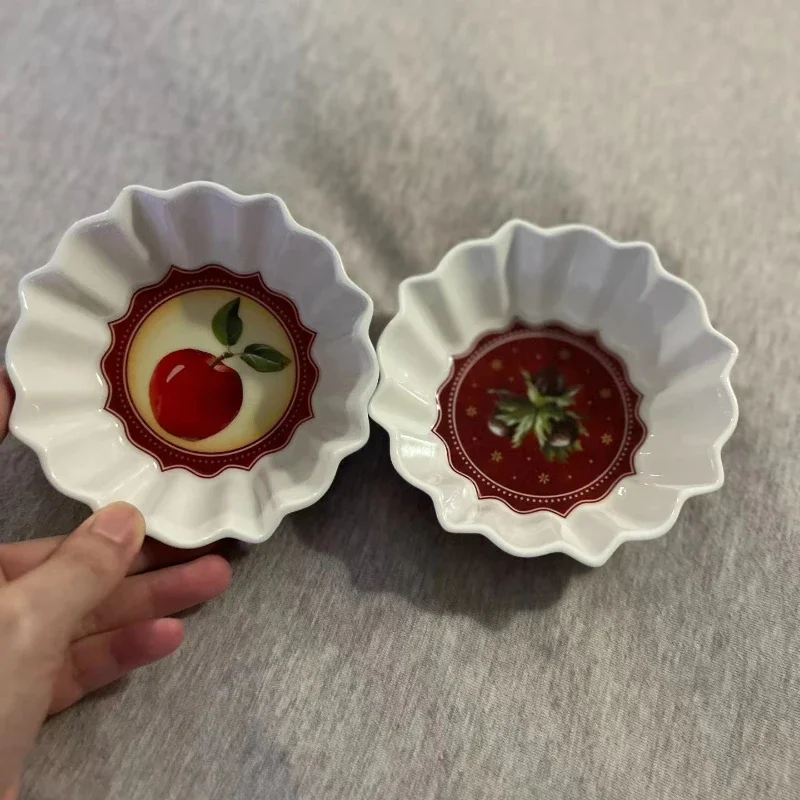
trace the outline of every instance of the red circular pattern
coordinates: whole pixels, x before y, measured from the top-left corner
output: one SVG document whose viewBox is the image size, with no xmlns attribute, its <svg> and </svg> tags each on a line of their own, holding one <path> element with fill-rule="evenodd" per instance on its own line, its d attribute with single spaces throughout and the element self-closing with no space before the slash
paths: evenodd
<svg viewBox="0 0 800 800">
<path fill-rule="evenodd" d="M 214 477 L 227 468 L 251 469 L 262 456 L 282 449 L 287 445 L 298 426 L 313 416 L 311 401 L 320 371 L 311 356 L 311 346 L 317 334 L 301 323 L 297 309 L 290 298 L 272 291 L 266 286 L 260 273 L 237 274 L 220 265 L 208 265 L 189 271 L 173 265 L 160 283 L 142 288 L 135 293 L 124 316 L 109 323 L 111 343 L 101 361 L 101 369 L 109 390 L 105 408 L 119 418 L 131 443 L 156 459 L 162 469 L 183 468 L 200 477 Z M 253 443 L 234 451 L 207 454 L 183 449 L 165 440 L 149 427 L 136 411 L 127 388 L 127 359 L 131 344 L 140 325 L 155 309 L 174 297 L 194 290 L 215 288 L 237 292 L 262 305 L 280 322 L 293 346 L 296 371 L 294 395 L 284 415 L 272 429 Z"/>
<path fill-rule="evenodd" d="M 528 326 L 518 322 L 505 331 L 485 335 L 469 353 L 455 359 L 449 376 L 439 391 L 439 418 L 433 430 L 445 443 L 451 468 L 473 482 L 480 498 L 498 499 L 520 514 L 548 510 L 564 517 L 580 504 L 603 500 L 621 479 L 635 473 L 634 457 L 647 432 L 638 412 L 642 396 L 629 381 L 624 363 L 604 347 L 595 335 L 578 332 L 559 325 Z M 524 402 L 527 398 L 524 370 L 535 378 L 548 368 L 557 370 L 563 380 L 563 388 L 580 387 L 567 409 L 578 416 L 585 432 L 575 436 L 580 446 L 562 457 L 566 460 L 548 460 L 546 450 L 531 430 L 515 448 L 510 435 L 515 428 L 496 434 L 488 426 L 495 417 L 499 395 L 490 390 L 505 390 Z M 495 431 L 504 427 L 492 422 Z"/>
</svg>

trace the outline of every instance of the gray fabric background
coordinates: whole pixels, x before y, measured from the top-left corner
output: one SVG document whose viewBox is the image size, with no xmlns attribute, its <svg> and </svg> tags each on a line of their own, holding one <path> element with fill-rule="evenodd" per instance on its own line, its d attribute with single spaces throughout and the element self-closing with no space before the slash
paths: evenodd
<svg viewBox="0 0 800 800">
<path fill-rule="evenodd" d="M 475 537 L 455 537 L 439 531 L 430 502 L 392 472 L 385 435 L 375 430 L 367 448 L 347 460 L 325 500 L 286 521 L 271 541 L 237 560 L 231 592 L 188 618 L 188 640 L 179 654 L 47 723 L 30 763 L 24 796 L 57 800 L 198 798 L 567 799 L 797 798 L 800 788 L 800 558 L 797 455 L 800 323 L 800 4 L 795 0 L 265 0 L 83 0 L 6 0 L 0 7 L 0 332 L 4 342 L 17 316 L 15 285 L 21 274 L 45 262 L 70 221 L 108 207 L 123 184 L 138 182 L 162 188 L 195 178 L 215 179 L 243 193 L 273 191 L 284 197 L 295 216 L 335 242 L 352 277 L 375 298 L 379 326 L 395 311 L 398 280 L 433 267 L 449 247 L 466 237 L 487 235 L 513 214 L 545 225 L 582 220 L 619 237 L 651 240 L 670 269 L 692 282 L 706 298 L 713 321 L 743 350 L 733 377 L 742 412 L 738 429 L 724 453 L 728 481 L 722 492 L 689 502 L 672 532 L 657 542 L 627 545 L 595 571 L 561 557 L 517 561 Z M 11 441 L 0 455 L 0 529 L 5 540 L 66 531 L 87 512 L 49 488 L 31 452 Z"/>
</svg>

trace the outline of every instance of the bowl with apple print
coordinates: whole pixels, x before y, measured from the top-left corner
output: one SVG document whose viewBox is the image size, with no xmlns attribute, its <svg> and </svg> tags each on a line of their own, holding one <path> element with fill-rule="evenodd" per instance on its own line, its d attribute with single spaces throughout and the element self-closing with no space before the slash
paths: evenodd
<svg viewBox="0 0 800 800">
<path fill-rule="evenodd" d="M 673 525 L 686 498 L 718 489 L 723 483 L 721 448 L 735 427 L 739 413 L 729 378 L 737 347 L 712 327 L 702 298 L 688 283 L 666 272 L 650 244 L 616 242 L 593 228 L 575 225 L 545 230 L 515 219 L 487 239 L 464 242 L 451 250 L 433 272 L 408 279 L 401 284 L 399 310 L 382 333 L 377 349 L 382 378 L 370 406 L 372 417 L 389 432 L 392 462 L 404 478 L 430 495 L 440 522 L 449 532 L 482 534 L 509 553 L 524 557 L 561 551 L 591 566 L 602 565 L 623 542 L 659 537 Z"/>
<path fill-rule="evenodd" d="M 335 248 L 325 239 L 296 223 L 281 200 L 273 195 L 240 196 L 216 184 L 197 182 L 165 191 L 126 187 L 108 211 L 78 222 L 66 232 L 49 264 L 25 277 L 20 284 L 21 315 L 8 343 L 7 363 L 17 394 L 11 430 L 38 453 L 46 475 L 59 490 L 96 508 L 123 499 L 142 509 L 151 535 L 174 546 L 192 547 L 228 536 L 255 543 L 268 538 L 286 514 L 311 504 L 329 488 L 341 459 L 363 445 L 369 434 L 367 404 L 377 380 L 377 361 L 367 333 L 372 313 L 371 299 L 347 277 Z"/>
</svg>

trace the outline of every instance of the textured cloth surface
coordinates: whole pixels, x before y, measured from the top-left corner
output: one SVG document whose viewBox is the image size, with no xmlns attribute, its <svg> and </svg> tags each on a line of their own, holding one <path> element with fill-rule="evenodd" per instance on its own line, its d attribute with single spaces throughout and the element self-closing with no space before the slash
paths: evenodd
<svg viewBox="0 0 800 800">
<path fill-rule="evenodd" d="M 164 188 L 196 177 L 217 180 L 243 193 L 271 191 L 283 196 L 296 218 L 336 243 L 351 275 L 376 300 L 376 332 L 395 311 L 398 280 L 430 268 L 460 239 L 489 234 L 512 215 L 543 224 L 586 221 L 616 237 L 652 240 L 667 267 L 693 283 L 706 298 L 713 322 L 742 348 L 733 379 L 741 407 L 740 426 L 723 454 L 728 479 L 722 492 L 688 502 L 672 532 L 655 542 L 627 545 L 595 571 L 561 557 L 516 561 L 479 538 L 441 533 L 429 499 L 394 474 L 382 432 L 343 464 L 333 488 L 319 504 L 286 520 L 270 541 L 236 560 L 231 592 L 187 618 L 188 639 L 178 654 L 48 722 L 30 762 L 23 796 L 40 800 L 251 798 L 640 800 L 797 798 L 800 784 L 800 580 L 798 416 L 800 321 L 800 4 L 795 0 L 417 0 L 212 0 L 208 2 L 6 0 L 0 7 L 0 334 L 5 342 L 18 313 L 14 286 L 23 273 L 45 262 L 70 221 L 108 207 L 121 187 L 132 182 Z M 49 487 L 32 453 L 9 441 L 0 454 L 0 530 L 5 541 L 66 531 L 87 512 Z"/>
</svg>

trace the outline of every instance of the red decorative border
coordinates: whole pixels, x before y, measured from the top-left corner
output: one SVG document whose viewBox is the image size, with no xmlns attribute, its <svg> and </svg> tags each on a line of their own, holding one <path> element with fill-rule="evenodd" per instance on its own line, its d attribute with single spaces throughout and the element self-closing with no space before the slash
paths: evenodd
<svg viewBox="0 0 800 800">
<path fill-rule="evenodd" d="M 210 264 L 193 270 L 187 270 L 173 265 L 160 282 L 143 288 L 134 293 L 124 316 L 109 323 L 111 342 L 99 365 L 109 390 L 104 408 L 121 420 L 128 438 L 136 447 L 155 458 L 162 470 L 182 468 L 200 477 L 211 478 L 228 468 L 250 470 L 262 456 L 283 449 L 289 442 L 298 426 L 314 416 L 311 401 L 319 376 L 319 370 L 311 355 L 311 347 L 317 334 L 302 323 L 295 305 L 291 299 L 268 288 L 259 272 L 244 274 L 235 273 L 220 265 Z M 237 292 L 262 305 L 280 322 L 292 344 L 296 369 L 294 394 L 283 416 L 275 426 L 258 440 L 240 449 L 219 453 L 203 453 L 181 448 L 165 440 L 148 426 L 134 407 L 127 388 L 127 361 L 131 344 L 140 325 L 157 308 L 176 296 L 199 289 L 215 289 Z"/>
<path fill-rule="evenodd" d="M 553 323 L 536 326 L 515 322 L 504 330 L 485 335 L 466 353 L 454 359 L 448 376 L 438 393 L 439 415 L 433 431 L 444 443 L 451 469 L 473 482 L 480 499 L 498 499 L 515 512 L 526 514 L 547 510 L 564 517 L 581 504 L 598 502 L 606 497 L 623 478 L 635 474 L 634 457 L 646 436 L 646 427 L 639 414 L 642 396 L 630 381 L 624 362 L 605 347 L 596 334 L 587 334 Z M 544 352 L 557 362 L 557 353 L 563 348 L 577 348 L 586 371 L 609 376 L 614 395 L 603 414 L 612 414 L 596 425 L 586 416 L 586 441 L 605 453 L 595 442 L 604 440 L 599 431 L 614 418 L 616 453 L 598 466 L 582 451 L 570 455 L 567 463 L 547 462 L 534 436 L 524 441 L 519 449 L 512 449 L 509 440 L 498 439 L 486 430 L 487 409 L 496 401 L 486 391 L 497 385 L 520 392 L 522 368 L 532 372 L 537 366 L 546 366 L 547 355 L 539 362 L 533 361 L 533 352 Z M 592 398 L 613 396 L 607 388 L 597 395 L 588 386 L 583 391 L 581 414 L 592 411 Z M 510 372 L 487 380 L 487 363 L 494 369 L 502 360 L 495 357 L 504 354 L 503 367 L 511 362 Z M 575 472 L 575 485 L 567 491 L 558 491 L 555 483 L 572 477 Z M 513 478 L 499 461 L 515 461 Z M 524 455 L 525 467 L 520 466 L 520 458 Z M 469 386 L 463 388 L 469 375 Z M 542 486 L 535 481 L 542 478 Z"/>
</svg>

